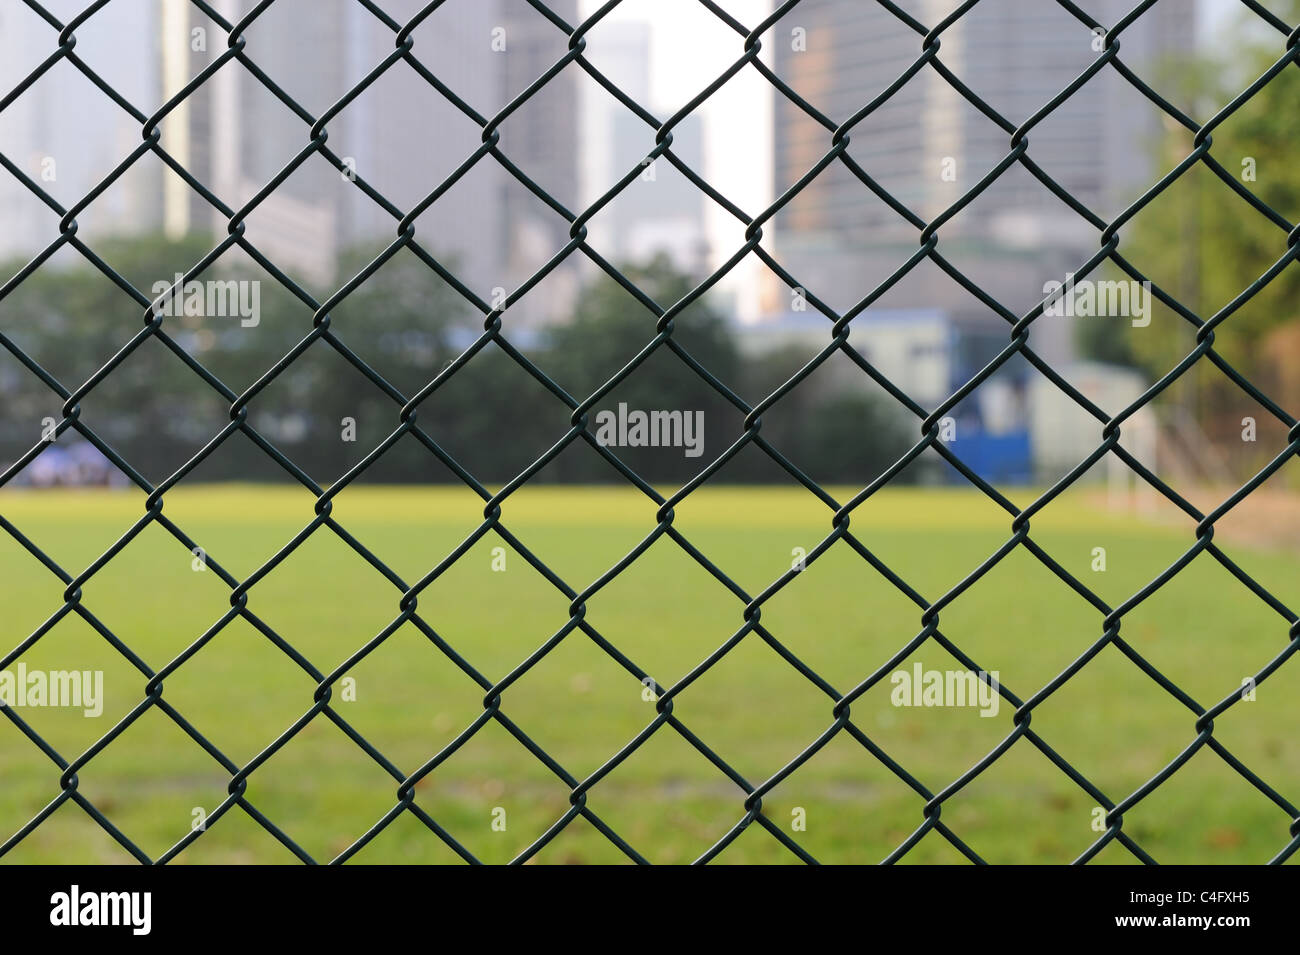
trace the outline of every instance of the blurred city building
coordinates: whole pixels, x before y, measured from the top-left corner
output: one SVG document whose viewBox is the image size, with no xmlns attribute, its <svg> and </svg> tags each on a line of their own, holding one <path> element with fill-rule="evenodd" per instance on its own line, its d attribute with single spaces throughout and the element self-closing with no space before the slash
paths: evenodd
<svg viewBox="0 0 1300 955">
<path fill-rule="evenodd" d="M 940 431 L 960 460 L 985 479 L 1002 483 L 1054 483 L 1102 443 L 1101 423 L 1087 414 L 1057 385 L 1017 361 L 995 374 L 949 412 L 952 428 Z M 935 409 L 981 370 L 1008 342 L 1005 327 L 996 330 L 977 320 L 972 311 L 954 312 L 938 307 L 868 309 L 853 321 L 849 344 L 908 397 L 926 409 Z M 752 360 L 783 352 L 811 358 L 829 342 L 827 321 L 819 312 L 790 312 L 757 324 L 737 327 L 737 340 L 745 357 Z M 1055 369 L 1090 401 L 1115 412 L 1136 400 L 1148 386 L 1140 372 L 1094 362 L 1071 360 Z M 901 417 L 908 412 L 855 364 L 833 355 L 816 373 L 822 386 L 870 393 L 897 407 Z M 1155 456 L 1157 436 L 1154 410 L 1146 406 L 1123 424 L 1124 445 L 1148 463 Z M 954 469 L 943 472 L 955 483 L 966 482 Z M 920 419 L 907 418 L 918 441 Z M 1092 475 L 1097 480 L 1113 472 L 1113 468 Z"/>
<path fill-rule="evenodd" d="M 65 208 L 71 208 L 141 143 L 141 126 L 69 62 L 56 63 L 0 112 L 0 151 L 11 164 Z M 159 27 L 157 4 L 111 4 L 96 20 L 92 39 L 78 45 L 77 53 L 93 61 L 96 51 L 138 48 L 141 53 L 114 64 L 109 78 L 123 97 L 149 112 L 157 106 L 160 77 L 154 38 Z M 142 234 L 161 228 L 160 168 L 143 164 L 95 200 L 85 212 L 77 216 L 78 235 L 87 241 L 103 235 Z M 0 173 L 0 258 L 29 256 L 51 244 L 59 235 L 59 216 L 10 170 Z M 0 4 L 0 74 L 5 96 L 58 48 L 58 31 L 24 3 Z"/>
<path fill-rule="evenodd" d="M 587 125 L 585 143 L 591 151 L 584 165 L 584 205 L 595 202 L 632 170 L 642 167 L 640 174 L 591 220 L 588 240 L 600 254 L 614 263 L 646 261 L 663 252 L 679 270 L 693 274 L 703 271 L 709 257 L 705 226 L 705 195 L 666 159 L 647 161 L 655 146 L 656 129 L 603 89 L 588 88 L 583 110 Z M 600 43 L 602 72 L 634 101 L 657 116 L 666 117 L 673 111 L 653 99 L 651 56 L 652 30 L 649 22 L 632 20 L 604 24 L 594 42 Z M 672 154 L 699 175 L 704 171 L 703 128 L 699 112 L 691 112 L 673 127 Z"/>
<path fill-rule="evenodd" d="M 849 154 L 872 179 L 925 221 L 931 221 L 968 192 L 1009 154 L 1011 136 L 927 65 L 849 130 Z M 1098 231 L 1028 172 L 1014 163 L 939 231 L 939 251 L 976 285 L 1018 315 L 1042 299 L 1044 282 L 1062 280 L 1098 249 Z M 775 257 L 811 293 L 846 311 L 916 252 L 919 232 L 840 162 L 834 162 L 803 188 L 773 223 Z M 1055 5 L 995 0 L 975 7 L 942 35 L 938 60 L 986 103 L 1014 124 L 1023 124 L 1078 76 L 1098 57 L 1102 40 Z M 853 323 L 858 350 L 933 356 L 891 362 L 886 372 L 928 408 L 945 399 L 996 356 L 1010 340 L 1008 323 L 931 263 L 922 262 Z M 1028 158 L 1102 219 L 1113 218 L 1158 177 L 1152 138 L 1159 132 L 1160 114 L 1124 79 L 1107 67 L 1028 133 Z M 793 89 L 836 123 L 844 123 L 891 88 L 921 54 L 922 38 L 879 5 L 844 0 L 809 0 L 774 26 L 774 69 Z M 1054 479 L 1077 463 L 1099 425 L 1024 361 L 1010 362 L 954 411 L 969 463 L 980 473 L 1001 479 Z M 1116 411 L 1142 392 L 1141 375 L 1078 360 L 1074 321 L 1036 321 L 1030 339 L 1037 354 L 1087 384 L 1093 400 Z M 1195 44 L 1195 7 L 1160 3 L 1127 27 L 1121 40 L 1124 63 L 1149 77 Z M 832 133 L 783 95 L 776 96 L 774 133 L 774 191 L 780 196 L 830 151 Z M 791 292 L 773 276 L 765 295 L 769 320 L 778 328 L 818 325 L 824 346 L 827 320 L 820 313 L 791 311 Z M 1123 0 L 1097 0 L 1088 11 L 1104 25 L 1120 21 L 1132 6 Z M 923 23 L 940 23 L 953 6 L 939 0 L 919 0 L 907 8 Z M 1145 416 L 1129 431 L 1152 429 Z"/>
<path fill-rule="evenodd" d="M 849 154 L 876 182 L 928 222 L 968 192 L 1010 152 L 1010 136 L 927 65 L 849 131 Z M 940 230 L 940 250 L 976 284 L 1010 307 L 1028 306 L 1042 297 L 1042 285 L 1081 265 L 1098 247 L 1097 231 L 1016 163 Z M 1013 123 L 1024 123 L 1086 69 L 1099 55 L 1091 32 L 1055 5 L 996 0 L 973 9 L 942 35 L 938 59 L 982 100 Z M 774 26 L 774 71 L 837 124 L 849 120 L 903 76 L 921 54 L 921 38 L 880 5 L 844 0 L 809 0 Z M 1103 219 L 1113 217 L 1156 178 L 1152 139 L 1160 114 L 1125 80 L 1107 67 L 1029 133 L 1028 158 Z M 854 289 L 864 294 L 898 268 L 916 248 L 918 232 L 839 162 L 832 162 L 773 222 L 776 258 L 811 291 Z M 1194 8 L 1181 4 L 1158 4 L 1130 25 L 1121 37 L 1124 62 L 1148 72 L 1194 45 Z M 831 133 L 784 96 L 777 95 L 774 137 L 774 186 L 778 196 L 809 171 L 831 148 Z M 941 307 L 961 311 L 979 303 L 968 292 L 927 265 L 902 280 L 884 301 L 892 305 Z M 1070 336 L 1061 325 L 1035 332 L 1036 345 L 1050 361 L 1070 358 Z M 1131 9 L 1126 0 L 1097 0 L 1088 10 L 1100 23 L 1115 24 Z M 909 7 L 923 23 L 940 23 L 953 6 L 940 0 L 920 0 Z M 779 314 L 788 292 L 773 281 L 768 308 Z"/>
<path fill-rule="evenodd" d="M 328 147 L 404 214 L 454 172 L 482 143 L 482 128 L 407 64 L 399 61 L 327 122 Z M 311 142 L 311 122 L 239 63 L 229 63 L 173 109 L 161 123 L 162 146 L 201 182 L 236 210 L 248 202 Z M 499 288 L 511 291 L 552 257 L 568 239 L 568 223 L 489 157 L 484 157 L 416 220 L 417 239 L 485 301 Z M 0 136 L 9 159 L 67 207 L 79 201 L 141 142 L 141 124 L 63 61 L 0 112 Z M 414 56 L 483 119 L 491 119 L 566 54 L 567 35 L 526 3 L 494 0 L 449 5 L 430 14 L 414 32 Z M 246 52 L 268 79 L 315 117 L 331 108 L 395 49 L 395 30 L 353 0 L 278 0 L 245 30 Z M 320 156 L 313 156 L 261 201 L 247 219 L 248 238 L 291 277 L 321 286 L 335 283 L 339 254 L 350 247 L 396 237 L 398 219 Z M 225 33 L 189 0 L 135 0 L 109 4 L 78 28 L 78 51 L 93 69 L 111 69 L 110 83 L 147 116 L 226 50 Z M 155 158 L 147 155 L 78 217 L 79 235 L 88 240 L 105 235 L 226 233 L 227 218 Z M 578 115 L 575 67 L 563 70 L 501 123 L 499 148 L 524 174 L 572 208 L 578 197 Z M 58 236 L 58 217 L 13 175 L 0 176 L 0 256 L 31 255 Z M 17 3 L 0 9 L 0 60 L 8 89 L 57 47 L 57 31 L 31 10 Z M 511 316 L 520 323 L 545 322 L 574 295 L 574 280 L 561 273 L 543 295 L 527 296 Z M 249 5 L 238 0 L 214 0 L 213 9 L 233 23 L 247 14 Z M 383 8 L 399 24 L 417 13 L 424 4 L 391 0 Z M 576 17 L 576 0 L 556 0 L 548 5 L 571 24 Z"/>
</svg>

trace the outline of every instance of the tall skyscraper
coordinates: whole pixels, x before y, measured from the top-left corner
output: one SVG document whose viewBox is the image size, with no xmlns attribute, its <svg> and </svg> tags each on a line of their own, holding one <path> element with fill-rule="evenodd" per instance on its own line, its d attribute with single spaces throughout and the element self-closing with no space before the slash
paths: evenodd
<svg viewBox="0 0 1300 955">
<path fill-rule="evenodd" d="M 328 147 L 404 214 L 422 201 L 482 145 L 482 127 L 407 63 L 398 61 L 327 121 Z M 311 143 L 311 123 L 238 62 L 228 62 L 163 118 L 161 145 L 230 207 L 241 208 Z M 484 157 L 416 219 L 417 239 L 485 301 L 499 288 L 513 290 L 567 242 L 569 225 L 490 157 Z M 69 207 L 141 143 L 140 123 L 62 61 L 0 113 L 0 152 Z M 414 31 L 413 55 L 477 115 L 489 120 L 566 54 L 567 35 L 523 0 L 449 4 L 430 13 Z M 277 0 L 243 31 L 247 57 L 290 98 L 316 118 L 331 109 L 396 48 L 394 30 L 356 0 Z M 313 155 L 257 204 L 246 221 L 248 238 L 291 276 L 321 287 L 336 283 L 339 254 L 355 246 L 376 246 L 397 236 L 397 219 L 322 157 Z M 104 6 L 77 28 L 78 52 L 143 113 L 150 114 L 226 51 L 226 32 L 188 0 L 140 0 Z M 146 156 L 78 218 L 81 236 L 226 232 L 227 218 L 153 157 Z M 572 209 L 578 202 L 577 67 L 569 66 L 501 123 L 499 148 L 519 169 Z M 0 172 L 0 256 L 30 255 L 57 237 L 58 216 L 12 176 Z M 58 31 L 21 3 L 0 8 L 0 86 L 7 92 L 57 47 Z M 574 282 L 562 274 L 520 303 L 515 322 L 552 320 L 571 299 Z M 386 0 L 380 5 L 395 22 L 405 22 L 425 5 L 415 0 Z M 238 22 L 250 9 L 242 0 L 214 0 L 212 7 L 229 22 Z M 555 0 L 549 6 L 571 24 L 577 19 L 576 0 Z"/>
<path fill-rule="evenodd" d="M 404 212 L 417 204 L 474 151 L 480 140 L 478 127 L 406 63 L 398 61 L 327 122 L 328 145 L 360 177 Z M 164 130 L 164 145 L 174 146 L 182 163 L 208 179 L 212 191 L 238 209 L 311 142 L 310 125 L 239 63 L 228 63 L 186 101 Z M 343 0 L 316 0 L 309 7 L 276 3 L 246 29 L 246 54 L 277 85 L 315 117 L 332 108 L 395 48 L 395 33 L 361 5 Z M 331 282 L 339 254 L 350 247 L 397 236 L 397 220 L 322 157 L 312 156 L 257 205 L 247 222 L 248 238 L 292 274 L 324 284 Z M 503 203 L 486 178 L 473 171 L 416 220 L 417 237 L 436 256 L 447 256 L 455 274 L 484 298 L 500 281 L 502 266 L 498 243 Z M 415 32 L 415 54 L 456 94 L 481 111 L 497 99 L 504 67 L 487 71 L 497 16 L 492 4 L 460 5 Z M 193 75 L 225 50 L 224 35 L 186 0 L 163 0 L 167 33 L 162 41 L 164 74 L 175 79 Z M 186 187 L 168 191 L 167 224 L 174 230 L 225 229 L 225 219 Z M 238 3 L 222 0 L 213 6 L 228 20 L 238 20 Z M 195 30 L 216 34 L 204 50 L 194 50 Z M 395 19 L 411 4 L 388 4 Z"/>
<path fill-rule="evenodd" d="M 642 172 L 590 222 L 590 241 L 608 260 L 644 262 L 656 254 L 666 254 L 677 269 L 688 272 L 701 271 L 707 251 L 704 194 L 665 159 L 646 162 L 655 145 L 656 129 L 603 90 L 592 88 L 583 112 L 591 128 L 584 143 L 591 154 L 585 159 L 585 203 L 594 202 L 630 171 L 644 164 Z M 625 20 L 602 25 L 592 35 L 592 59 L 603 74 L 631 99 L 664 118 L 676 111 L 654 101 L 651 79 L 652 24 L 638 20 Z M 699 174 L 704 170 L 703 127 L 699 112 L 685 116 L 673 129 L 672 151 L 677 158 Z"/>
<path fill-rule="evenodd" d="M 579 66 L 569 63 L 509 115 L 501 126 L 500 151 L 527 176 L 572 212 L 580 213 L 580 114 L 578 90 Z M 496 241 L 505 254 L 505 281 L 500 284 L 510 292 L 538 271 L 569 241 L 569 223 L 516 179 L 502 176 L 500 229 Z M 566 55 L 569 41 L 563 30 L 524 1 L 498 0 L 504 48 L 500 56 L 502 89 L 499 99 L 502 108 L 519 96 Z M 563 319 L 571 309 L 577 290 L 582 254 L 574 251 L 548 278 L 511 309 L 510 324 L 535 326 Z M 572 26 L 578 22 L 577 0 L 547 0 L 550 11 Z"/>
<path fill-rule="evenodd" d="M 58 62 L 0 112 L 0 152 L 65 208 L 73 207 L 141 143 L 141 125 L 68 62 Z M 147 112 L 157 107 L 156 11 L 151 4 L 111 5 L 87 23 L 77 51 L 95 68 L 100 69 L 126 99 Z M 78 216 L 78 235 L 87 241 L 108 234 L 135 234 L 156 230 L 162 221 L 157 195 L 161 175 L 157 164 L 139 163 Z M 0 4 L 0 96 L 5 96 L 59 47 L 58 31 L 24 4 Z M 10 173 L 0 169 L 0 258 L 30 256 L 57 238 L 59 216 Z"/>
<path fill-rule="evenodd" d="M 1010 151 L 1010 136 L 927 65 L 849 132 L 849 153 L 876 181 L 928 221 L 965 194 Z M 994 0 L 978 5 L 942 34 L 938 59 L 980 97 L 1014 124 L 1023 123 L 1096 60 L 1095 36 L 1056 5 Z M 1009 304 L 1022 305 L 1043 282 L 1078 264 L 1097 247 L 1097 232 L 1016 163 L 940 231 L 941 244 L 976 281 Z M 922 53 L 922 38 L 878 5 L 844 0 L 809 0 L 775 25 L 774 68 L 793 88 L 838 124 L 846 121 L 892 85 Z M 1100 217 L 1112 217 L 1156 177 L 1150 143 L 1159 112 L 1111 68 L 1106 68 L 1029 133 L 1029 157 Z M 836 161 L 810 183 L 773 224 L 778 258 L 814 291 L 844 289 L 865 293 L 861 276 L 886 277 L 915 248 L 918 232 Z M 1194 11 L 1186 4 L 1157 3 L 1121 35 L 1121 57 L 1148 76 L 1165 57 L 1186 53 L 1194 43 Z M 830 151 L 832 134 L 784 97 L 778 95 L 774 131 L 774 184 L 779 195 Z M 953 283 L 933 281 L 932 273 L 919 270 L 888 297 L 888 304 L 969 308 L 974 300 Z M 939 0 L 918 0 L 907 7 L 925 24 L 939 23 L 953 5 Z M 1132 8 L 1125 0 L 1099 0 L 1087 7 L 1103 24 L 1114 24 Z"/>
</svg>

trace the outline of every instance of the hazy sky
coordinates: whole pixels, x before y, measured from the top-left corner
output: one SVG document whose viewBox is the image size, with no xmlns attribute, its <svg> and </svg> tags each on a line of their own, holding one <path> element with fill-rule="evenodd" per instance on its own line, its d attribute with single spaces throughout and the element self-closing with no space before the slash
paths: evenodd
<svg viewBox="0 0 1300 955">
<path fill-rule="evenodd" d="M 626 0 L 602 22 L 641 21 L 650 24 L 650 102 L 644 104 L 665 120 L 724 72 L 744 51 L 744 40 L 695 0 Z M 743 70 L 701 107 L 705 169 L 700 172 L 746 213 L 754 216 L 771 201 L 771 87 L 753 69 Z M 735 218 L 710 202 L 705 222 L 716 263 L 744 244 L 743 228 Z M 723 285 L 735 293 L 742 313 L 756 309 L 756 279 L 752 257 Z M 745 25 L 757 24 L 771 9 L 770 0 L 725 0 L 720 5 Z M 602 71 L 599 25 L 591 32 L 588 52 L 594 65 Z M 580 11 L 585 17 L 601 7 L 601 0 L 580 0 Z M 647 136 L 647 146 L 653 146 L 653 134 Z"/>
</svg>

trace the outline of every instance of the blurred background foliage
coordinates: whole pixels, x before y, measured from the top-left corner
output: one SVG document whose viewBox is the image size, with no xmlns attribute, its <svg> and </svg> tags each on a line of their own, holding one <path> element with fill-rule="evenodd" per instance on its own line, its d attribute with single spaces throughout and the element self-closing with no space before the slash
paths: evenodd
<svg viewBox="0 0 1300 955">
<path fill-rule="evenodd" d="M 365 374 L 367 367 L 406 397 L 416 394 L 478 339 L 483 319 L 459 294 L 412 254 L 403 249 L 329 313 L 328 335 L 319 337 L 287 369 L 259 389 L 248 405 L 250 424 L 316 481 L 327 484 L 348 471 L 397 428 L 400 404 Z M 260 312 L 256 326 L 242 326 L 239 316 L 168 316 L 162 326 L 173 346 L 150 336 L 83 399 L 81 419 L 148 479 L 158 482 L 188 461 L 228 423 L 231 403 L 186 365 L 182 353 L 198 362 L 237 396 L 245 392 L 312 331 L 314 309 L 250 261 L 229 264 L 223 257 L 197 279 L 259 281 Z M 500 347 L 491 342 L 420 404 L 416 419 L 432 440 L 482 482 L 501 483 L 520 473 L 569 431 L 571 410 Z M 59 266 L 39 268 L 0 303 L 0 332 L 70 390 L 76 389 L 143 330 L 145 312 L 99 268 L 71 253 Z M 888 399 L 831 385 L 813 375 L 763 417 L 762 435 L 816 481 L 867 482 L 906 451 L 912 429 Z M 539 330 L 513 329 L 506 311 L 505 338 L 578 402 L 585 399 L 640 353 L 656 334 L 656 314 L 603 272 L 584 289 L 569 321 Z M 649 481 L 686 482 L 742 434 L 744 413 L 682 359 L 663 346 L 592 407 L 589 429 L 601 409 L 703 411 L 704 455 L 689 458 L 679 449 L 615 447 L 618 457 Z M 809 356 L 790 350 L 743 361 L 735 327 L 702 297 L 674 317 L 672 341 L 740 399 L 753 406 L 793 375 Z M 38 443 L 44 420 L 61 420 L 63 400 L 7 350 L 0 358 L 0 391 L 7 408 L 0 427 L 0 460 L 13 461 Z M 173 240 L 159 236 L 98 242 L 96 251 L 108 266 L 146 295 L 205 257 L 213 243 L 200 235 Z M 194 471 L 198 480 L 292 480 L 291 476 L 243 434 L 234 434 Z M 370 482 L 448 482 L 458 478 L 413 436 L 407 434 L 365 474 Z M 627 277 L 663 309 L 684 298 L 696 283 L 662 258 L 622 266 Z M 617 470 L 579 438 L 539 474 L 543 482 L 623 481 Z M 765 453 L 747 446 L 722 468 L 722 481 L 791 481 Z M 355 275 L 380 252 L 379 247 L 350 250 L 339 274 Z M 62 448 L 82 440 L 68 431 L 57 442 Z M 310 289 L 317 303 L 333 290 Z M 21 262 L 2 266 L 12 276 Z M 355 354 L 351 360 L 331 340 Z"/>
</svg>

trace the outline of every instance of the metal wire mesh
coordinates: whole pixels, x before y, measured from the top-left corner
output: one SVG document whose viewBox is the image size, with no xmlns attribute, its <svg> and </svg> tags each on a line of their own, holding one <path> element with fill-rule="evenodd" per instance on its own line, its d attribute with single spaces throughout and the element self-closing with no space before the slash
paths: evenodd
<svg viewBox="0 0 1300 955">
<path fill-rule="evenodd" d="M 77 614 L 144 677 L 144 696 L 117 725 L 79 756 L 60 753 L 9 706 L 2 712 L 58 768 L 57 795 L 0 847 L 3 857 L 70 801 L 142 863 L 168 863 L 204 834 L 196 830 L 153 859 L 78 789 L 78 773 L 151 709 L 164 714 L 229 772 L 228 797 L 211 813 L 210 824 L 238 808 L 305 862 L 317 862 L 247 798 L 248 779 L 312 721 L 326 718 L 392 777 L 397 791 L 392 808 L 333 861 L 348 861 L 403 813 L 411 814 L 467 862 L 476 857 L 415 801 L 415 787 L 491 721 L 505 729 L 570 790 L 569 809 L 514 861 L 527 861 L 580 816 L 637 863 L 647 860 L 598 815 L 590 797 L 609 773 L 657 733 L 678 734 L 745 793 L 736 823 L 698 862 L 710 862 L 750 826 L 758 825 L 805 863 L 817 861 L 764 811 L 763 798 L 838 735 L 852 739 L 917 794 L 918 826 L 884 861 L 898 861 L 931 832 L 974 862 L 983 861 L 943 818 L 943 806 L 1017 744 L 1034 747 L 1106 810 L 1105 830 L 1077 861 L 1086 863 L 1113 841 L 1146 864 L 1155 861 L 1124 828 L 1124 816 L 1206 747 L 1279 808 L 1277 863 L 1300 848 L 1300 810 L 1231 753 L 1214 735 L 1215 719 L 1240 701 L 1239 687 L 1208 705 L 1191 697 L 1123 639 L 1122 621 L 1204 551 L 1284 620 L 1287 638 L 1254 679 L 1261 684 L 1300 648 L 1300 618 L 1215 545 L 1214 524 L 1300 450 L 1300 424 L 1215 351 L 1216 330 L 1299 255 L 1300 230 L 1221 167 L 1210 152 L 1213 131 L 1300 55 L 1300 32 L 1250 0 L 1244 2 L 1279 37 L 1275 64 L 1205 123 L 1184 114 L 1128 68 L 1119 56 L 1124 31 L 1157 2 L 1145 0 L 1108 28 L 1068 0 L 1057 5 L 1090 31 L 1104 30 L 1104 47 L 1089 67 L 1021 124 L 1011 122 L 973 92 L 938 58 L 943 35 L 979 2 L 967 0 L 940 22 L 927 26 L 889 0 L 876 2 L 918 37 L 916 59 L 895 83 L 850 117 L 824 116 L 759 58 L 763 36 L 800 1 L 787 0 L 752 29 L 709 0 L 699 2 L 735 35 L 739 52 L 731 66 L 666 121 L 654 115 L 598 71 L 585 55 L 588 31 L 619 3 L 612 0 L 586 21 L 570 25 L 539 0 L 527 2 L 568 40 L 567 52 L 494 116 L 480 115 L 421 62 L 412 32 L 443 3 L 431 2 L 407 23 L 396 22 L 373 0 L 356 3 L 393 33 L 393 50 L 323 114 L 310 113 L 244 52 L 271 0 L 262 0 L 236 23 L 202 0 L 190 2 L 227 33 L 225 48 L 152 116 L 141 112 L 76 53 L 77 29 L 108 2 L 99 0 L 65 23 L 34 0 L 23 0 L 58 36 L 48 57 L 0 101 L 1 112 L 60 62 L 69 63 L 140 123 L 141 143 L 83 199 L 66 208 L 2 152 L 0 164 L 59 217 L 59 236 L 0 288 L 2 300 L 66 245 L 79 253 L 143 310 L 143 326 L 91 377 L 74 388 L 58 380 L 2 333 L 0 344 L 64 402 L 56 433 L 80 433 L 147 494 L 145 513 L 117 542 L 79 573 L 63 567 L 3 516 L 0 526 L 64 584 L 63 605 L 0 661 L 8 667 L 65 617 Z M 1046 302 L 1021 315 L 1010 311 L 964 275 L 939 251 L 942 227 L 1017 163 L 1098 232 L 1097 251 L 1075 270 L 1082 278 L 1108 262 L 1137 281 L 1148 280 L 1119 250 L 1123 226 L 1189 170 L 1202 165 L 1277 227 L 1277 262 L 1216 314 L 1202 317 L 1153 284 L 1153 295 L 1196 330 L 1196 347 L 1131 405 L 1111 417 L 1038 356 L 1029 340 Z M 1090 647 L 1046 685 L 1024 698 L 1003 684 L 996 689 L 1015 709 L 1012 729 L 992 751 L 938 792 L 926 787 L 853 721 L 851 705 L 919 647 L 933 641 L 973 671 L 984 671 L 940 630 L 941 611 L 1018 547 L 1031 554 L 1101 614 L 1101 633 Z M 762 606 L 798 576 L 794 568 L 758 593 L 748 593 L 674 527 L 675 508 L 749 444 L 762 451 L 827 508 L 831 529 L 807 555 L 807 567 L 841 541 L 921 610 L 921 630 L 855 687 L 834 687 L 771 634 L 761 621 Z M 640 163 L 588 208 L 570 211 L 511 161 L 501 124 L 573 63 L 655 132 L 650 160 L 662 158 L 744 226 L 745 243 L 679 302 L 657 303 L 586 243 L 586 223 L 637 178 Z M 396 237 L 372 262 L 320 302 L 284 273 L 246 237 L 245 220 L 297 169 L 317 154 L 345 173 L 346 161 L 327 144 L 329 123 L 382 75 L 400 65 L 413 70 L 481 129 L 481 145 L 414 208 L 398 208 L 359 174 L 349 180 L 394 219 Z M 241 248 L 314 313 L 309 332 L 243 393 L 230 389 L 174 340 L 156 303 L 111 268 L 78 234 L 77 218 L 140 159 L 151 152 L 228 221 L 227 235 L 183 277 L 193 281 L 230 249 Z M 158 525 L 191 551 L 197 544 L 162 511 L 165 495 L 237 432 L 246 436 L 316 498 L 315 519 L 247 579 L 238 579 L 211 553 L 207 564 L 229 589 L 230 609 L 185 651 L 156 672 L 82 602 L 83 586 L 150 525 Z M 1208 514 L 1198 510 L 1120 444 L 1122 425 L 1199 362 L 1208 361 L 1288 428 L 1287 441 L 1268 465 Z M 1196 523 L 1194 542 L 1145 588 L 1113 607 L 1034 542 L 1030 520 L 1106 455 L 1113 455 Z M 1110 222 L 1083 205 L 1031 158 L 1032 130 L 1101 71 L 1116 71 L 1169 119 L 1194 134 L 1194 150 Z M 1060 755 L 1032 726 L 1033 712 L 1108 646 L 1116 648 L 1188 710 L 1189 741 L 1176 757 L 1130 794 L 1105 793 Z M 1027 507 L 1018 507 L 938 439 L 940 420 L 1015 355 L 1027 360 L 1098 423 L 1101 441 L 1085 459 Z M 928 222 L 876 182 L 847 152 L 853 129 L 926 67 L 933 70 L 1007 135 L 1005 156 L 948 208 Z M 920 407 L 849 342 L 853 320 L 926 258 L 1006 322 L 1008 339 L 998 356 L 936 408 Z M 1010 517 L 1010 537 L 947 593 L 922 595 L 881 560 L 850 527 L 852 513 L 927 450 L 940 455 Z M 919 421 L 919 437 L 905 456 L 849 500 L 837 500 L 764 439 L 762 415 L 837 352 L 849 359 Z M 674 686 L 661 687 L 586 620 L 586 603 L 661 538 L 668 538 L 728 589 L 742 606 L 742 625 Z M 782 386 L 752 406 L 710 373 L 674 337 L 674 319 L 751 253 L 826 318 L 826 346 Z M 763 248 L 763 227 L 822 171 L 838 162 L 916 231 L 916 250 L 853 308 L 837 313 Z M 564 580 L 511 533 L 503 516 L 504 503 L 569 445 L 583 441 L 658 507 L 656 526 L 600 578 L 584 585 Z M 750 216 L 673 153 L 673 129 L 737 73 L 757 69 L 778 93 L 825 130 L 825 150 L 819 161 L 765 209 Z M 670 352 L 744 415 L 744 427 L 726 450 L 667 498 L 595 440 L 589 427 L 594 406 L 655 352 Z M 746 638 L 763 640 L 827 698 L 828 724 L 822 734 L 771 778 L 749 781 L 691 729 L 678 697 Z M 452 742 L 417 768 L 400 768 L 353 728 L 331 702 L 339 678 L 409 622 L 483 691 L 483 710 Z M 497 163 L 569 225 L 569 240 L 557 255 L 495 307 L 481 299 L 417 241 L 414 221 L 479 163 Z M 581 633 L 657 695 L 654 718 L 594 774 L 576 778 L 507 714 L 510 687 L 567 637 Z M 570 601 L 568 622 L 500 681 L 491 682 L 422 618 L 418 597 L 480 539 L 494 533 Z M 260 754 L 242 766 L 225 755 L 167 700 L 162 684 L 231 622 L 242 617 L 319 683 L 310 706 Z M 584 256 L 634 296 L 656 320 L 644 348 L 591 395 L 570 395 L 511 343 L 507 311 L 569 256 Z M 407 434 L 454 472 L 483 502 L 482 521 L 466 539 L 419 580 L 405 581 L 331 516 L 335 497 Z M 413 253 L 482 313 L 482 334 L 423 388 L 404 394 L 358 356 L 331 326 L 331 313 L 401 248 Z M 400 594 L 400 613 L 333 672 L 321 672 L 249 607 L 248 592 L 312 535 L 330 531 L 383 574 Z M 542 455 L 494 494 L 454 459 L 417 420 L 420 406 L 493 344 L 570 410 L 570 426 Z M 239 208 L 230 207 L 161 146 L 160 123 L 232 60 L 301 120 L 304 141 L 298 154 Z M 313 345 L 334 350 L 389 397 L 394 430 L 329 487 L 319 485 L 248 422 L 250 404 Z M 164 345 L 229 405 L 229 421 L 181 469 L 152 484 L 81 419 L 97 388 L 150 338 Z M 50 446 L 42 441 L 0 475 L 2 488 Z"/>
</svg>

